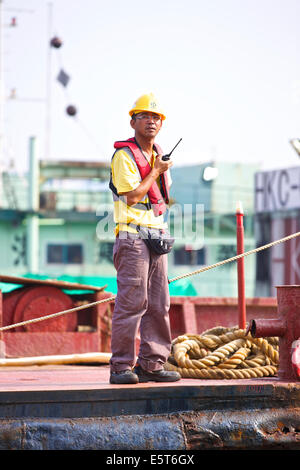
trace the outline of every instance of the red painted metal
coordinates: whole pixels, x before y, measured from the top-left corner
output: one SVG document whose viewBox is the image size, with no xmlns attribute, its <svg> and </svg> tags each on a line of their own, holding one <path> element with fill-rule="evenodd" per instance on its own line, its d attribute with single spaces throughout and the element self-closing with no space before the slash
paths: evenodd
<svg viewBox="0 0 300 470">
<path fill-rule="evenodd" d="M 161 449 L 163 444 L 165 449 L 180 449 L 181 453 L 193 455 L 199 450 L 299 450 L 300 408 L 299 386 L 279 381 L 271 377 L 229 380 L 212 380 L 185 378 L 173 383 L 149 383 L 114 385 L 109 384 L 109 365 L 97 366 L 55 365 L 2 368 L 0 384 L 0 415 L 1 419 L 0 438 L 2 448 L 18 450 L 66 449 L 75 450 L 91 449 L 95 450 L 120 449 Z M 186 460 L 178 463 L 190 463 Z"/>
<path fill-rule="evenodd" d="M 181 297 L 171 297 L 170 318 L 172 337 L 174 338 L 185 333 L 199 334 L 216 326 L 232 327 L 237 326 L 238 310 L 238 302 L 237 298 L 221 297 Z M 248 321 L 252 318 L 272 318 L 277 312 L 277 302 L 276 298 L 271 298 L 246 298 L 247 316 Z"/>
<path fill-rule="evenodd" d="M 238 289 L 238 309 L 239 317 L 238 322 L 241 329 L 246 329 L 246 309 L 245 286 L 244 259 L 244 257 L 237 260 Z M 236 226 L 237 248 L 237 254 L 241 254 L 244 253 L 244 234 L 243 217 L 244 215 L 241 207 L 237 208 L 236 215 Z"/>
<path fill-rule="evenodd" d="M 65 314 L 55 319 L 30 324 L 17 330 L 13 329 L 3 332 L 7 357 L 33 356 L 57 354 L 66 354 L 90 352 L 110 352 L 111 322 L 114 306 L 114 302 L 96 305 L 76 312 L 76 323 L 74 327 L 74 319 L 67 319 L 74 314 Z M 227 327 L 237 326 L 238 304 L 237 298 L 215 297 L 183 297 L 171 297 L 170 318 L 172 338 L 186 333 L 200 334 L 204 331 L 219 325 Z M 1 326 L 11 325 L 17 320 L 32 319 L 47 313 L 52 305 L 52 310 L 60 311 L 66 309 L 67 303 L 71 308 L 84 303 L 90 303 L 113 296 L 110 292 L 99 292 L 78 295 L 74 294 L 70 295 L 63 294 L 60 289 L 53 287 L 51 300 L 47 303 L 48 286 L 23 287 L 9 293 L 3 294 L 3 317 L 1 321 Z M 248 318 L 271 318 L 277 313 L 277 302 L 275 298 L 254 298 L 246 300 Z M 59 305 L 59 300 L 63 303 L 65 305 Z M 139 339 L 137 339 L 137 349 L 139 345 Z M 53 309 L 55 303 L 57 310 Z"/>
<path fill-rule="evenodd" d="M 182 305 L 183 325 L 183 332 L 196 332 L 197 330 L 196 310 L 194 304 L 188 301 L 188 298 Z"/>
<path fill-rule="evenodd" d="M 16 304 L 14 312 L 13 323 L 18 323 L 69 309 L 73 308 L 73 303 L 71 298 L 60 290 L 54 287 L 33 287 L 25 289 Z M 64 315 L 63 315 L 53 319 L 25 325 L 14 329 L 17 331 L 30 331 L 34 332 L 49 331 L 75 331 L 77 326 L 77 315 L 76 312 Z"/>
<path fill-rule="evenodd" d="M 300 335 L 300 286 L 277 286 L 278 316 L 279 317 L 267 320 L 261 319 L 251 320 L 248 327 L 248 331 L 250 331 L 253 337 L 258 337 L 279 336 L 279 360 L 278 379 L 291 381 L 300 380 L 300 376 L 296 374 L 294 365 L 292 359 L 293 345 Z"/>
<path fill-rule="evenodd" d="M 76 354 L 92 352 L 102 352 L 99 332 L 50 332 L 16 332 L 15 333 L 7 332 L 3 332 L 6 357 L 25 357 L 67 354 Z"/>
<path fill-rule="evenodd" d="M 257 337 L 263 337 L 282 336 L 285 334 L 286 326 L 284 320 L 279 318 L 267 319 L 251 320 L 251 325 L 249 329 L 251 328 L 251 332 L 252 336 Z"/>
<path fill-rule="evenodd" d="M 1 303 L 3 313 L 1 321 L 1 326 L 5 326 L 14 324 L 14 315 L 15 307 L 19 299 L 23 294 L 23 289 L 17 289 L 6 294 L 5 292 L 3 295 L 3 299 Z M 10 330 L 13 331 L 15 330 Z"/>
<path fill-rule="evenodd" d="M 30 324 L 2 332 L 1 337 L 4 341 L 6 357 L 12 357 L 31 356 L 93 352 L 106 352 L 110 350 L 110 327 L 112 308 L 109 302 L 75 312 L 69 313 L 52 319 Z M 91 303 L 113 295 L 110 293 L 100 292 L 78 295 L 74 294 L 68 295 L 62 292 L 59 288 L 44 286 L 21 288 L 3 295 L 3 301 L 1 305 L 4 311 L 1 319 L 1 326 L 5 326 L 26 320 L 69 309 L 85 303 Z"/>
</svg>

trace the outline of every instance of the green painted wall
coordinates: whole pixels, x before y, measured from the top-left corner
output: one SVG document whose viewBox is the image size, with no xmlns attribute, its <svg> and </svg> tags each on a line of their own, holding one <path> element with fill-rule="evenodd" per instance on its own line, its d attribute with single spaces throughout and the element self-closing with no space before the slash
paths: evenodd
<svg viewBox="0 0 300 470">
<path fill-rule="evenodd" d="M 196 203 L 204 204 L 205 220 L 203 233 L 195 242 L 200 250 L 203 244 L 204 254 L 185 253 L 185 249 L 191 242 L 185 238 L 176 241 L 174 249 L 169 256 L 169 279 L 198 269 L 203 265 L 210 265 L 236 254 L 235 215 L 236 200 L 241 200 L 245 211 L 245 250 L 254 248 L 253 221 L 253 190 L 255 166 L 247 165 L 218 163 L 218 177 L 210 182 L 203 182 L 203 172 L 208 163 L 199 165 L 176 168 L 172 172 L 172 196 L 180 205 Z M 103 183 L 99 191 L 91 187 L 91 191 L 63 189 L 57 192 L 54 207 L 50 207 L 53 202 L 53 186 L 46 187 L 46 203 L 51 205 L 42 210 L 39 231 L 39 274 L 57 278 L 63 276 L 114 278 L 116 274 L 112 261 L 113 232 L 106 240 L 99 240 L 96 231 L 101 205 L 112 204 L 111 194 L 107 189 L 107 184 Z M 28 272 L 26 256 L 26 221 L 27 197 L 27 176 L 10 175 L 10 181 L 18 206 L 19 211 L 4 209 L 11 207 L 12 193 L 7 187 L 2 196 L 2 210 L 0 210 L 0 243 L 1 273 L 20 276 Z M 169 285 L 171 292 L 181 291 L 206 296 L 224 296 L 235 297 L 237 293 L 237 263 L 231 263 Z M 47 248 L 48 244 L 81 244 L 83 249 L 83 262 L 76 264 L 52 263 L 47 262 Z M 255 256 L 245 258 L 246 288 L 246 296 L 253 297 L 255 290 Z M 178 249 L 187 259 L 186 264 L 178 264 Z"/>
</svg>

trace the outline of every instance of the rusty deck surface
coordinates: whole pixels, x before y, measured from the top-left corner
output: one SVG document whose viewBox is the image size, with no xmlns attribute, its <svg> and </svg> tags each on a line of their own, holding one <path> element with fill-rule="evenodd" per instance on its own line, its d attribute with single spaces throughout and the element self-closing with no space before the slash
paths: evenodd
<svg viewBox="0 0 300 470">
<path fill-rule="evenodd" d="M 109 365 L 49 365 L 47 366 L 6 367 L 0 368 L 0 449 L 67 449 L 124 450 L 161 449 L 185 450 L 202 449 L 300 449 L 300 382 L 294 383 L 279 381 L 276 377 L 256 379 L 218 380 L 183 379 L 174 383 L 149 383 L 130 385 L 109 385 Z"/>
<path fill-rule="evenodd" d="M 255 379 L 217 380 L 205 380 L 186 378 L 174 383 L 158 383 L 152 382 L 137 384 L 115 385 L 109 383 L 109 365 L 47 365 L 41 366 L 6 367 L 0 368 L 0 417 L 35 415 L 50 416 L 105 416 L 115 416 L 120 415 L 186 411 L 228 406 L 234 402 L 241 407 L 254 405 L 265 407 L 273 402 L 282 402 L 287 401 L 284 406 L 288 406 L 292 403 L 300 402 L 300 382 L 290 383 L 279 381 L 276 377 Z"/>
<path fill-rule="evenodd" d="M 172 383 L 160 383 L 150 382 L 131 385 L 132 384 L 117 385 L 109 383 L 109 365 L 43 365 L 41 366 L 8 366 L 0 368 L 0 394 L 7 392 L 17 392 L 60 391 L 64 390 L 73 391 L 84 391 L 119 390 L 130 389 L 134 393 L 138 394 L 150 389 L 170 388 L 181 389 L 185 388 L 187 390 L 196 388 L 206 390 L 205 394 L 209 389 L 235 387 L 240 391 L 245 389 L 248 392 L 261 392 L 267 388 L 289 387 L 292 386 L 300 389 L 300 382 L 291 384 L 283 381 L 279 381 L 276 377 L 268 377 L 253 379 L 219 380 L 211 380 L 187 378 L 182 378 L 180 381 Z"/>
</svg>

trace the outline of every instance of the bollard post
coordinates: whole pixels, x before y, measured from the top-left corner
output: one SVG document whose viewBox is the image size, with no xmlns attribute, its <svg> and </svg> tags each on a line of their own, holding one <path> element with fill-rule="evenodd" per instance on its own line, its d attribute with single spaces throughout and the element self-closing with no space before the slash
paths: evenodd
<svg viewBox="0 0 300 470">
<path fill-rule="evenodd" d="M 293 354 L 300 337 L 300 286 L 295 285 L 277 286 L 278 317 L 273 319 L 262 319 L 250 320 L 247 330 L 254 338 L 263 337 L 270 337 L 274 336 L 279 337 L 279 360 L 278 379 L 291 381 L 300 380 L 298 372 L 298 363 L 293 363 Z"/>
<path fill-rule="evenodd" d="M 246 309 L 245 286 L 244 261 L 243 257 L 237 260 L 237 266 L 238 288 L 238 306 L 239 328 L 244 329 L 246 328 Z M 236 209 L 236 227 L 237 249 L 237 254 L 244 253 L 244 233 L 243 218 L 244 214 L 241 202 L 238 202 Z"/>
</svg>

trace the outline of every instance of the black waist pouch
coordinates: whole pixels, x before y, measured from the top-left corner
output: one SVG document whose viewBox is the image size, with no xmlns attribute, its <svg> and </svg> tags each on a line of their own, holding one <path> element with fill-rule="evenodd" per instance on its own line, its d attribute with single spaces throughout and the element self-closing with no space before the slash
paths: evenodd
<svg viewBox="0 0 300 470">
<path fill-rule="evenodd" d="M 149 249 L 155 253 L 160 255 L 169 253 L 172 249 L 175 240 L 170 234 L 167 230 L 160 229 L 156 229 L 148 227 L 136 226 L 136 228 L 139 234 L 140 238 L 144 240 Z"/>
</svg>

